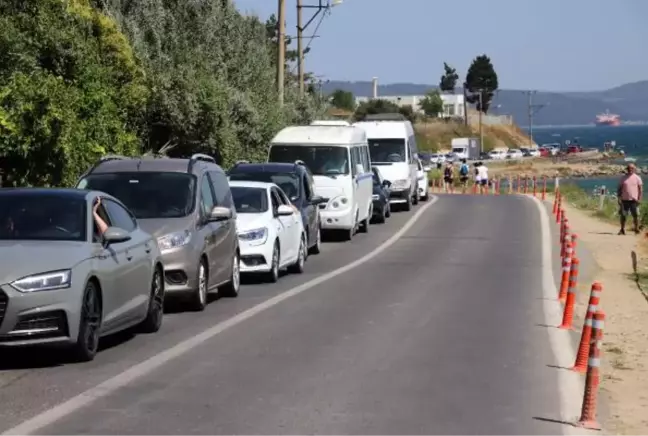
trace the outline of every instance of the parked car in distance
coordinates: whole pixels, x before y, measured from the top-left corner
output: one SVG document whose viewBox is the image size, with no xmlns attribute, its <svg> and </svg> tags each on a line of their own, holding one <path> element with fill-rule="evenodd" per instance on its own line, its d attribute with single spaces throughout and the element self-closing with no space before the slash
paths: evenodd
<svg viewBox="0 0 648 436">
<path fill-rule="evenodd" d="M 6 188 L 0 190 L 0 346 L 57 345 L 66 347 L 78 361 L 93 360 L 97 352 L 100 337 L 137 326 L 144 332 L 158 332 L 162 323 L 165 292 L 161 254 L 153 236 L 141 229 L 134 217 L 120 201 L 109 195 L 92 191 L 46 188 Z M 109 227 L 101 235 L 93 217 L 93 207 L 100 195 L 103 199 L 97 212 Z"/>
<path fill-rule="evenodd" d="M 307 245 L 308 251 L 312 254 L 318 254 L 321 250 L 321 225 L 319 208 L 320 204 L 326 203 L 325 199 L 315 194 L 314 180 L 310 171 L 301 160 L 294 163 L 257 163 L 239 162 L 228 171 L 229 181 L 255 181 L 273 183 L 280 187 L 300 212 L 303 220 L 303 225 L 306 230 Z"/>
<path fill-rule="evenodd" d="M 577 153 L 583 152 L 583 148 L 581 146 L 577 145 L 570 145 L 567 149 L 566 153 L 568 154 Z"/>
<path fill-rule="evenodd" d="M 496 149 L 492 150 L 488 153 L 491 160 L 503 160 L 507 158 L 507 151 L 503 149 Z"/>
<path fill-rule="evenodd" d="M 436 153 L 431 155 L 430 156 L 430 162 L 435 165 L 439 163 L 442 164 L 445 162 L 445 155 Z"/>
<path fill-rule="evenodd" d="M 241 253 L 241 273 L 265 274 L 270 282 L 278 282 L 280 270 L 285 268 L 294 273 L 303 273 L 307 253 L 305 232 L 299 210 L 291 202 L 287 196 L 276 184 L 250 181 L 232 181 L 230 185 L 237 212 L 237 229 Z"/>
<path fill-rule="evenodd" d="M 390 190 L 391 182 L 383 178 L 378 168 L 376 167 L 372 167 L 373 177 L 373 213 L 372 220 L 377 223 L 383 223 L 391 216 L 390 199 Z"/>
<path fill-rule="evenodd" d="M 509 159 L 520 159 L 524 157 L 524 156 L 521 150 L 519 149 L 509 149 L 506 155 L 506 158 Z"/>
<path fill-rule="evenodd" d="M 422 162 L 417 158 L 417 193 L 421 201 L 427 201 L 429 198 L 429 179 L 428 172 L 424 168 Z"/>
<path fill-rule="evenodd" d="M 237 297 L 240 285 L 240 256 L 236 231 L 236 214 L 226 174 L 209 155 L 196 154 L 187 159 L 151 157 L 128 158 L 119 156 L 107 156 L 96 163 L 78 182 L 77 188 L 98 190 L 108 193 L 121 200 L 134 214 L 142 228 L 156 237 L 161 250 L 165 272 L 166 296 L 178 296 L 188 299 L 193 310 L 203 311 L 208 303 L 208 292 L 218 289 L 222 296 Z"/>
</svg>

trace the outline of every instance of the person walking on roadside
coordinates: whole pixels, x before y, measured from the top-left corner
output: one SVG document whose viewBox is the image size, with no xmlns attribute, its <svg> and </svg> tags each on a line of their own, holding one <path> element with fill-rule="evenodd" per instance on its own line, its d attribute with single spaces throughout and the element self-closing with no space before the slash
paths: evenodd
<svg viewBox="0 0 648 436">
<path fill-rule="evenodd" d="M 628 213 L 632 216 L 634 228 L 633 229 L 637 235 L 639 232 L 638 207 L 642 197 L 642 178 L 637 174 L 635 165 L 631 163 L 627 167 L 626 173 L 621 179 L 617 190 L 617 194 L 620 208 L 619 212 L 620 218 L 620 227 L 619 235 L 625 235 L 625 226 Z"/>
<path fill-rule="evenodd" d="M 462 194 L 465 194 L 466 192 L 469 175 L 469 167 L 466 159 L 462 159 L 461 162 L 461 166 L 459 170 L 459 174 L 462 191 Z"/>
<path fill-rule="evenodd" d="M 445 193 L 454 193 L 454 168 L 451 162 L 448 162 L 445 167 L 443 177 L 444 177 Z"/>
<path fill-rule="evenodd" d="M 479 162 L 478 171 L 479 182 L 480 190 L 480 194 L 487 194 L 488 188 L 489 178 L 487 165 L 486 167 L 483 163 L 484 162 Z"/>
</svg>

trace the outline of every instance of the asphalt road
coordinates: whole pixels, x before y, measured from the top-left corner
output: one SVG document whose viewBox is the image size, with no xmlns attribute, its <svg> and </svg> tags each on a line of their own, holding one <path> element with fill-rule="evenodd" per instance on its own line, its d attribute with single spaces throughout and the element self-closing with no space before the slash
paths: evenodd
<svg viewBox="0 0 648 436">
<path fill-rule="evenodd" d="M 250 316 L 247 310 L 313 279 L 355 261 L 376 249 L 410 221 L 414 213 L 394 213 L 387 224 L 371 226 L 369 235 L 360 234 L 350 243 L 326 243 L 321 255 L 309 257 L 305 274 L 284 276 L 277 285 L 253 284 L 244 286 L 238 299 L 214 301 L 204 313 L 178 313 L 167 315 L 162 331 L 156 335 L 120 336 L 104 341 L 104 349 L 91 364 L 65 364 L 58 356 L 30 351 L 3 353 L 0 364 L 0 433 L 108 380 L 105 390 L 95 389 L 63 411 L 61 418 L 37 431 L 41 434 L 560 434 L 564 427 L 551 419 L 559 416 L 558 379 L 543 317 L 540 284 L 541 241 L 538 208 L 530 201 L 517 196 L 441 196 L 390 246 L 357 266 L 324 281 Z M 249 317 L 154 369 L 141 372 L 126 382 L 124 371 L 185 341 L 233 317 Z"/>
</svg>

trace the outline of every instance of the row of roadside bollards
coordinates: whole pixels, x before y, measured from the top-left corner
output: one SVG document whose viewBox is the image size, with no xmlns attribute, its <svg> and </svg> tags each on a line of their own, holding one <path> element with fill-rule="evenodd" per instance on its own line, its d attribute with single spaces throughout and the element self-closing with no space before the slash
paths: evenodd
<svg viewBox="0 0 648 436">
<path fill-rule="evenodd" d="M 547 190 L 547 177 L 543 176 L 540 180 L 537 176 L 529 177 L 522 177 L 518 174 L 517 178 L 512 177 L 504 178 L 499 177 L 490 179 L 488 189 L 481 191 L 478 184 L 471 182 L 464 187 L 453 187 L 452 191 L 457 191 L 458 193 L 490 195 L 511 194 L 533 194 L 534 198 L 541 194 L 541 200 L 545 201 Z M 445 185 L 443 179 L 434 179 L 430 181 L 430 186 L 433 193 L 446 193 L 450 191 L 449 187 Z M 502 181 L 508 180 L 507 189 L 503 191 Z"/>
<path fill-rule="evenodd" d="M 584 395 L 580 418 L 578 422 L 579 426 L 587 429 L 600 430 L 601 426 L 597 420 L 597 402 L 600 379 L 601 347 L 605 317 L 599 303 L 602 290 L 602 285 L 596 281 L 591 287 L 590 295 L 578 349 L 572 370 L 586 375 Z M 559 227 L 559 241 L 561 252 L 561 260 L 562 270 L 560 288 L 558 298 L 564 305 L 562 322 L 558 328 L 569 330 L 574 330 L 573 324 L 579 268 L 579 260 L 576 253 L 577 235 L 572 232 L 562 204 L 562 197 L 560 191 L 556 188 L 552 212 Z"/>
</svg>

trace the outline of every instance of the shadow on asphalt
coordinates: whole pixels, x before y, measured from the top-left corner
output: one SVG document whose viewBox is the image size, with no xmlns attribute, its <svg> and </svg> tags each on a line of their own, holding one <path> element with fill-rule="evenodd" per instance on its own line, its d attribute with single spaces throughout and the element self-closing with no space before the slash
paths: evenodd
<svg viewBox="0 0 648 436">
<path fill-rule="evenodd" d="M 561 425 L 568 425 L 574 427 L 575 425 L 574 423 L 556 419 L 541 417 L 533 417 L 534 420 Z"/>
</svg>

